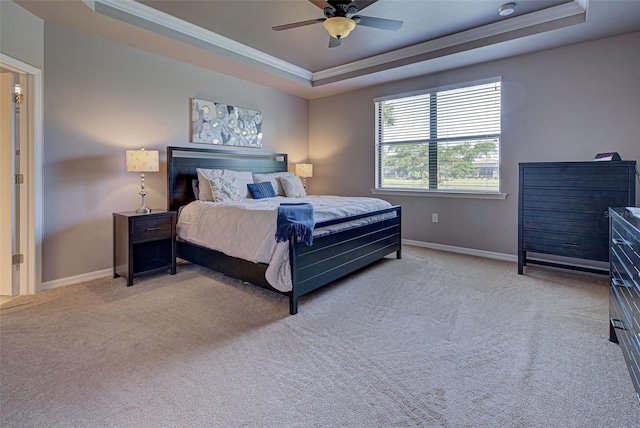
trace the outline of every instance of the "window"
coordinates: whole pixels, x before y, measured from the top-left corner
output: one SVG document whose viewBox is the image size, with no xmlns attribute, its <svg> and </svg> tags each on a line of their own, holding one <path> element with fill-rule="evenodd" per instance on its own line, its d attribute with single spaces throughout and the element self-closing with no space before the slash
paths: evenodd
<svg viewBox="0 0 640 428">
<path fill-rule="evenodd" d="M 496 193 L 500 192 L 501 82 L 499 78 L 470 83 L 463 86 L 443 88 L 375 100 L 376 120 L 376 189 L 433 190 L 447 192 Z"/>
</svg>

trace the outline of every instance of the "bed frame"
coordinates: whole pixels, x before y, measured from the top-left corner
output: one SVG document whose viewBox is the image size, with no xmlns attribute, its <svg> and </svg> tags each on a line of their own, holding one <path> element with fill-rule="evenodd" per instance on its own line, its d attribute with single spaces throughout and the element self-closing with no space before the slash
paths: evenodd
<svg viewBox="0 0 640 428">
<path fill-rule="evenodd" d="M 330 221 L 317 223 L 316 228 L 323 227 L 395 211 L 396 217 L 370 223 L 315 238 L 311 247 L 298 242 L 294 235 L 289 242 L 289 250 L 293 287 L 291 292 L 282 292 L 272 287 L 265 278 L 266 264 L 255 263 L 228 256 L 220 252 L 179 240 L 177 242 L 177 257 L 209 268 L 231 276 L 289 296 L 291 315 L 297 314 L 299 297 L 364 267 L 394 252 L 397 258 L 401 259 L 401 206 L 394 206 L 387 209 Z M 197 178 L 196 168 L 223 169 L 261 173 L 288 171 L 288 159 L 286 154 L 276 153 L 178 147 L 167 147 L 168 191 L 168 209 L 174 211 L 194 200 L 195 196 L 192 187 L 192 180 Z"/>
</svg>

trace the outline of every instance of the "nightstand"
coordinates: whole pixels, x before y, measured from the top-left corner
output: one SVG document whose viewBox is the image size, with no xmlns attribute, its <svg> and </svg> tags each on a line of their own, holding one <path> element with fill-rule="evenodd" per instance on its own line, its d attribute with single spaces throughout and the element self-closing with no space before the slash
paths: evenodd
<svg viewBox="0 0 640 428">
<path fill-rule="evenodd" d="M 140 214 L 133 211 L 127 212 L 113 213 L 113 244 L 114 278 L 121 276 L 127 278 L 127 286 L 133 285 L 133 278 L 140 274 L 170 269 L 173 276 L 176 272 L 175 240 L 176 234 L 176 211 L 153 210 L 148 214 Z"/>
</svg>

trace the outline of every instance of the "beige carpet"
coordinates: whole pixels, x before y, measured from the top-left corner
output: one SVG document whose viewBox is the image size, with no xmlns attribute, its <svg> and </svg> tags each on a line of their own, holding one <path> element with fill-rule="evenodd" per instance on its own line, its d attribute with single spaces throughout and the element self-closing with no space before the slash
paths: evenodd
<svg viewBox="0 0 640 428">
<path fill-rule="evenodd" d="M 300 314 L 289 317 L 287 298 L 193 265 L 180 265 L 177 275 L 160 274 L 137 279 L 135 286 L 127 288 L 124 280 L 107 278 L 14 299 L 0 308 L 0 426 L 5 427 L 237 427 L 488 427 L 639 427 L 640 411 L 620 349 L 608 341 L 608 294 L 606 278 L 533 268 L 520 277 L 515 264 L 405 246 L 402 260 L 389 258 L 300 300 Z"/>
</svg>

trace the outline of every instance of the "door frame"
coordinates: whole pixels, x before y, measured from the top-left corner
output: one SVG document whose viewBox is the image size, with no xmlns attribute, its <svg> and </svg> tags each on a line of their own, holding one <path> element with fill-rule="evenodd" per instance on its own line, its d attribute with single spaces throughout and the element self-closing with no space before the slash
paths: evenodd
<svg viewBox="0 0 640 428">
<path fill-rule="evenodd" d="M 26 202 L 26 210 L 21 210 L 21 226 L 26 233 L 26 238 L 22 241 L 26 246 L 22 248 L 25 262 L 25 269 L 21 269 L 20 288 L 20 295 L 33 294 L 40 291 L 42 272 L 43 203 L 43 87 L 42 70 L 4 54 L 0 53 L 0 65 L 5 68 L 15 73 L 26 75 L 28 82 L 26 90 L 27 124 L 26 156 L 21 156 L 21 171 L 24 175 L 24 187 L 21 194 Z M 21 150 L 25 147 L 21 141 Z M 22 225 L 26 220 L 26 226 Z"/>
</svg>

